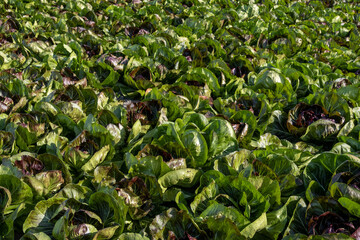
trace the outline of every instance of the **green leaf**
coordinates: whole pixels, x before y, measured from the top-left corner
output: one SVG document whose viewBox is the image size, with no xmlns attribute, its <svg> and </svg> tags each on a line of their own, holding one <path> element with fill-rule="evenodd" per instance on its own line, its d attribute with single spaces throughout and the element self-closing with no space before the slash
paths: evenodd
<svg viewBox="0 0 360 240">
<path fill-rule="evenodd" d="M 172 186 L 178 186 L 187 188 L 192 187 L 196 184 L 198 183 L 200 177 L 202 172 L 199 170 L 188 168 L 184 168 L 186 169 L 180 169 L 172 171 L 169 172 L 164 175 L 158 179 L 158 181 L 163 190 L 164 190 Z"/>
<path fill-rule="evenodd" d="M 158 178 L 169 172 L 171 170 L 168 165 L 164 162 L 161 156 L 156 157 L 150 156 L 146 156 L 148 157 L 141 158 L 138 164 L 133 165 L 129 170 L 129 173 L 138 174 L 143 174 L 156 177 Z"/>
<path fill-rule="evenodd" d="M 220 240 L 224 239 L 226 240 L 237 239 L 241 240 L 246 238 L 247 237 L 243 236 L 237 227 L 236 224 L 229 219 L 225 218 L 209 218 L 206 222 L 206 223 L 208 227 L 212 232 L 216 233 L 213 239 L 216 240 Z"/>
<path fill-rule="evenodd" d="M 57 105 L 59 107 L 63 114 L 64 114 L 70 117 L 73 121 L 77 122 L 82 119 L 85 115 L 82 109 L 82 107 L 79 102 L 62 102 Z"/>
<path fill-rule="evenodd" d="M 349 199 L 345 197 L 342 197 L 338 199 L 338 201 L 343 207 L 347 209 L 350 213 L 351 214 L 359 218 L 360 216 L 360 204 Z"/>
<path fill-rule="evenodd" d="M 250 208 L 249 216 L 244 213 L 245 216 L 249 217 L 252 220 L 258 218 L 269 209 L 270 205 L 268 201 L 265 198 L 246 178 L 239 176 L 233 180 L 229 186 L 226 186 L 226 181 L 222 181 L 218 182 L 221 183 L 220 192 L 225 192 L 230 196 L 235 199 L 239 199 L 241 205 L 244 207 L 247 212 L 246 208 Z M 235 189 L 229 189 L 233 187 Z M 226 180 L 224 179 L 218 179 L 221 180 Z"/>
<path fill-rule="evenodd" d="M 263 213 L 261 216 L 247 226 L 243 229 L 241 231 L 241 235 L 247 238 L 251 238 L 255 235 L 257 231 L 259 231 L 263 229 L 267 226 L 267 220 L 266 213 Z"/>
<path fill-rule="evenodd" d="M 36 143 L 37 139 L 37 137 L 35 133 L 33 132 L 28 132 L 30 131 L 26 128 L 21 126 L 18 126 L 15 133 L 15 137 L 17 146 L 19 146 L 20 149 L 28 151 L 30 149 L 31 145 L 33 145 Z"/>
<path fill-rule="evenodd" d="M 83 171 L 88 172 L 92 171 L 100 164 L 106 159 L 106 157 L 110 150 L 110 146 L 108 145 L 107 145 L 103 147 L 98 151 L 94 153 L 94 154 L 81 168 Z"/>
<path fill-rule="evenodd" d="M 272 239 L 278 239 L 279 236 L 283 231 L 286 226 L 287 220 L 288 222 L 287 215 L 287 206 L 285 205 L 283 206 L 277 210 L 270 212 L 266 213 L 267 220 L 267 224 L 266 228 L 259 232 L 256 237 L 259 239 L 267 238 Z"/>
<path fill-rule="evenodd" d="M 25 240 L 51 240 L 51 238 L 46 233 L 42 232 L 37 232 L 39 233 L 27 233 L 20 239 Z"/>
<path fill-rule="evenodd" d="M 55 224 L 52 220 L 58 213 L 58 207 L 66 200 L 63 198 L 49 198 L 51 199 L 41 201 L 37 203 L 34 209 L 29 214 L 24 223 L 23 227 L 23 231 L 25 232 L 31 229 L 31 231 L 38 232 L 42 232 L 48 234 L 46 235 L 51 235 Z"/>
<path fill-rule="evenodd" d="M 294 195 L 294 197 L 290 197 L 288 200 L 288 211 L 287 209 L 289 219 L 287 227 L 284 232 L 284 236 L 288 236 L 287 235 L 291 236 L 297 233 L 302 233 L 307 234 L 308 232 L 308 224 L 306 221 L 306 213 L 307 205 L 303 199 L 298 197 L 297 199 Z M 294 205 L 295 204 L 295 207 L 290 207 Z"/>
<path fill-rule="evenodd" d="M 219 218 L 224 217 L 232 221 L 237 227 L 237 228 L 241 229 L 245 228 L 249 223 L 250 225 L 250 221 L 246 218 L 238 211 L 235 208 L 231 207 L 227 207 L 222 204 L 216 203 L 218 202 L 213 202 L 210 206 L 205 209 L 200 215 L 200 217 L 205 219 L 210 218 Z"/>
<path fill-rule="evenodd" d="M 191 160 L 191 164 L 194 168 L 203 166 L 206 162 L 208 157 L 208 151 L 207 144 L 204 138 L 200 133 L 195 130 L 186 130 L 182 135 L 182 141 L 188 153 Z"/>
<path fill-rule="evenodd" d="M 115 196 L 102 192 L 96 192 L 91 195 L 89 201 L 89 206 L 93 209 L 95 213 L 99 215 L 101 219 L 105 226 L 109 226 L 112 222 L 119 224 L 119 232 L 123 232 L 122 231 L 125 225 L 126 214 L 127 212 L 127 207 L 123 199 L 119 197 Z"/>
<path fill-rule="evenodd" d="M 265 89 L 269 89 L 276 93 L 280 93 L 288 97 L 292 94 L 293 90 L 290 81 L 285 76 L 278 72 L 278 70 L 274 69 L 263 69 L 258 75 L 254 82 L 253 90 Z"/>
<path fill-rule="evenodd" d="M 335 183 L 331 185 L 329 189 L 330 191 L 330 195 L 335 198 L 345 197 L 350 199 L 355 202 L 360 203 L 360 192 L 356 187 L 349 185 L 345 183 L 339 182 L 335 182 Z"/>
<path fill-rule="evenodd" d="M 201 79 L 200 82 L 206 83 L 213 92 L 217 95 L 221 94 L 220 93 L 220 85 L 217 78 L 216 77 L 213 72 L 205 68 L 194 68 L 189 71 L 188 71 L 187 75 L 185 75 L 176 81 L 180 82 L 179 81 L 198 79 Z"/>
<path fill-rule="evenodd" d="M 148 240 L 150 239 L 138 233 L 123 233 L 116 239 L 119 240 Z"/>
<path fill-rule="evenodd" d="M 264 177 L 260 176 L 252 176 L 247 180 L 253 185 L 254 185 L 257 190 L 266 198 L 267 198 L 271 206 L 271 208 L 276 208 L 276 206 L 280 206 L 281 202 L 281 194 L 279 182 L 275 180 L 271 180 L 269 177 L 265 176 Z"/>
<path fill-rule="evenodd" d="M 208 123 L 208 119 L 202 114 L 193 112 L 186 112 L 184 115 L 183 120 L 183 122 L 186 126 L 188 123 L 192 123 L 196 125 L 200 130 L 204 128 Z"/>
<path fill-rule="evenodd" d="M 304 175 L 304 182 L 307 187 L 309 183 L 312 179 L 313 180 L 319 183 L 324 190 L 326 190 L 330 181 L 332 174 L 336 171 L 338 167 L 342 166 L 344 167 L 350 164 L 350 158 L 346 155 L 340 155 L 332 153 L 320 153 L 322 154 L 315 155 L 310 161 L 305 168 L 303 173 Z"/>
<path fill-rule="evenodd" d="M 110 239 L 114 236 L 115 232 L 118 230 L 119 226 L 111 226 L 113 227 L 108 227 L 100 230 L 96 233 L 93 239 L 99 240 Z"/>
<path fill-rule="evenodd" d="M 66 216 L 61 216 L 59 220 L 57 220 L 55 224 L 52 232 L 52 236 L 56 239 L 58 240 L 66 238 L 68 229 L 67 229 L 69 224 L 67 219 Z"/>
<path fill-rule="evenodd" d="M 8 215 L 4 218 L 0 220 L 1 224 L 0 226 L 1 234 L 5 239 L 9 239 L 14 238 L 16 227 L 14 227 L 14 223 L 18 216 L 21 216 L 21 212 L 25 210 L 25 204 L 23 203 L 21 204 L 20 204 L 18 208 L 10 214 Z"/>
<path fill-rule="evenodd" d="M 214 182 L 216 181 L 213 181 L 208 184 L 208 185 L 204 187 L 200 193 L 196 195 L 193 201 L 190 205 L 192 212 L 196 214 L 196 213 L 204 211 L 208 206 L 209 199 L 210 200 L 214 198 L 219 194 L 219 190 L 218 185 Z"/>
<path fill-rule="evenodd" d="M 197 238 L 207 238 L 206 233 L 199 228 L 199 227 L 187 212 L 182 210 L 178 211 L 174 208 L 170 208 L 155 217 L 149 227 L 152 238 L 157 239 L 168 239 L 169 236 L 171 236 L 170 231 L 178 238 L 182 238 L 190 236 Z"/>
<path fill-rule="evenodd" d="M 0 197 L 1 195 L 0 200 L 1 200 L 0 204 L 1 214 L 3 214 L 5 210 L 11 203 L 11 194 L 9 190 L 3 187 L 0 187 Z"/>
<path fill-rule="evenodd" d="M 137 140 L 141 132 L 141 125 L 142 127 L 140 120 L 137 120 L 132 127 L 131 131 L 127 140 L 127 142 L 129 145 L 133 143 L 133 142 Z"/>
<path fill-rule="evenodd" d="M 22 203 L 31 203 L 33 196 L 31 189 L 27 184 L 23 182 L 18 178 L 12 175 L 0 175 L 0 186 L 5 188 L 8 189 L 11 194 L 11 204 L 6 209 L 5 214 L 9 213 L 13 211 Z"/>
<path fill-rule="evenodd" d="M 13 150 L 14 146 L 15 139 L 12 133 L 4 131 L 0 131 L 0 154 L 9 154 Z"/>
<path fill-rule="evenodd" d="M 69 183 L 60 190 L 55 196 L 55 197 L 60 198 L 65 198 L 69 199 L 71 198 L 75 199 L 79 201 L 83 201 L 87 199 L 90 195 L 91 191 L 92 190 L 87 187 L 78 185 L 73 183 Z"/>
<path fill-rule="evenodd" d="M 266 134 L 261 135 L 258 141 L 253 141 L 251 144 L 251 146 L 258 148 L 266 148 L 268 146 L 275 145 L 279 145 L 281 144 L 281 140 L 276 136 L 269 133 L 264 133 Z"/>
<path fill-rule="evenodd" d="M 238 142 L 236 140 L 236 136 L 232 126 L 229 122 L 223 119 L 216 118 L 209 123 L 203 130 L 206 141 L 209 149 L 208 156 L 212 157 L 222 153 L 237 150 L 238 146 Z"/>
</svg>

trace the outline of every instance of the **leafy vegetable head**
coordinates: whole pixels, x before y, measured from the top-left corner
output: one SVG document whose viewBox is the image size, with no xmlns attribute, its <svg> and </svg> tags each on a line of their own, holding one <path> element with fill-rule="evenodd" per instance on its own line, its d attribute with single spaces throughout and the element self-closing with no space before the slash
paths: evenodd
<svg viewBox="0 0 360 240">
<path fill-rule="evenodd" d="M 318 140 L 316 141 L 324 140 L 331 136 L 335 134 L 340 130 L 340 126 L 344 123 L 345 119 L 338 113 L 329 114 L 329 113 L 325 108 L 321 106 L 316 104 L 310 105 L 303 103 L 298 103 L 288 114 L 287 127 L 290 133 L 302 137 L 302 139 L 313 140 Z"/>
<path fill-rule="evenodd" d="M 34 175 L 40 172 L 41 172 L 44 167 L 43 163 L 40 160 L 33 157 L 27 155 L 23 155 L 21 158 L 21 160 L 16 160 L 15 162 L 15 166 L 16 166 L 21 170 L 24 175 Z"/>
</svg>

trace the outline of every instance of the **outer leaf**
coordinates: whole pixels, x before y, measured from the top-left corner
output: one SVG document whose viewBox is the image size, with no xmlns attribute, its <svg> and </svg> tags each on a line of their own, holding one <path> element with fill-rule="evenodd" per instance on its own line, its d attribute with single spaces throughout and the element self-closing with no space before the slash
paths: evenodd
<svg viewBox="0 0 360 240">
<path fill-rule="evenodd" d="M 70 199 L 71 198 L 75 199 L 79 201 L 83 201 L 90 196 L 91 191 L 92 190 L 86 187 L 71 183 L 69 184 L 68 184 L 59 191 L 55 196 L 59 198 L 66 198 Z"/>
<path fill-rule="evenodd" d="M 125 220 L 127 211 L 127 207 L 124 202 L 122 198 L 116 196 L 116 198 L 109 194 L 102 192 L 96 192 L 91 195 L 89 201 L 89 206 L 99 215 L 105 226 L 107 226 L 113 222 L 119 224 L 119 231 L 122 232 L 125 224 Z"/>
<path fill-rule="evenodd" d="M 193 167 L 200 167 L 204 165 L 207 160 L 208 156 L 208 149 L 207 144 L 204 138 L 200 133 L 195 130 L 188 130 L 183 133 L 182 137 L 182 141 L 191 158 L 191 163 Z"/>
<path fill-rule="evenodd" d="M 210 230 L 216 234 L 213 238 L 215 240 L 226 240 L 237 239 L 239 240 L 246 239 L 246 237 L 242 235 L 238 228 L 236 226 L 230 219 L 224 218 L 209 218 L 206 222 L 207 225 Z"/>
<path fill-rule="evenodd" d="M 360 218 L 360 204 L 349 199 L 345 197 L 342 197 L 338 199 L 338 202 L 345 208 L 353 215 L 359 218 Z"/>
<path fill-rule="evenodd" d="M 106 228 L 105 228 L 98 231 L 95 235 L 93 239 L 96 240 L 98 240 L 111 239 L 114 235 L 116 231 L 119 227 L 120 226 L 114 226 Z"/>
<path fill-rule="evenodd" d="M 266 213 L 263 213 L 260 217 L 251 223 L 241 231 L 241 235 L 247 238 L 252 238 L 255 234 L 256 232 L 261 230 L 267 226 L 267 222 Z"/>
<path fill-rule="evenodd" d="M 17 208 L 21 203 L 30 203 L 33 197 L 32 191 L 31 190 L 29 186 L 16 177 L 11 175 L 0 175 L 0 186 L 1 186 L 9 190 L 11 194 L 11 205 L 7 207 L 5 214 L 10 212 Z"/>
<path fill-rule="evenodd" d="M 213 202 L 212 204 L 201 213 L 200 217 L 205 218 L 213 218 L 224 217 L 231 220 L 239 229 L 243 229 L 246 226 L 251 223 L 248 219 L 244 217 L 241 213 L 234 208 L 230 207 L 227 207 L 222 204 L 216 203 L 218 202 Z"/>
<path fill-rule="evenodd" d="M 196 185 L 201 175 L 201 171 L 194 169 L 188 168 L 184 168 L 186 169 L 180 169 L 172 171 L 169 172 L 164 175 L 158 179 L 158 181 L 160 185 L 164 190 L 172 186 L 189 187 Z"/>
<path fill-rule="evenodd" d="M 56 215 L 58 212 L 58 206 L 66 200 L 63 198 L 52 198 L 50 199 L 41 201 L 37 203 L 34 210 L 32 210 L 26 219 L 23 226 L 23 231 L 25 232 L 30 229 L 32 229 L 36 232 L 42 232 L 51 235 L 54 225 L 51 221 Z"/>
<path fill-rule="evenodd" d="M 111 146 L 107 145 L 103 147 L 92 156 L 87 163 L 84 164 L 81 169 L 84 171 L 89 172 L 93 170 L 100 164 L 104 161 L 106 157 L 110 150 L 110 147 Z"/>
<path fill-rule="evenodd" d="M 117 239 L 118 240 L 148 240 L 150 239 L 146 237 L 141 235 L 142 234 L 136 233 L 124 233 L 120 235 Z"/>
</svg>

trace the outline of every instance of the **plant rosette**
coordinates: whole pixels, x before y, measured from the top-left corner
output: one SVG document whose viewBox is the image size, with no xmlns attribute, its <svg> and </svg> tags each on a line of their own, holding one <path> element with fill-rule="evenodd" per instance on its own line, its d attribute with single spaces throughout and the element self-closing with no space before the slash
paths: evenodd
<svg viewBox="0 0 360 240">
<path fill-rule="evenodd" d="M 292 134 L 298 136 L 305 141 L 332 141 L 333 137 L 340 131 L 341 127 L 345 122 L 345 118 L 341 116 L 338 112 L 330 113 L 323 107 L 317 104 L 311 105 L 304 103 L 299 103 L 288 113 L 287 126 L 288 131 Z"/>
</svg>

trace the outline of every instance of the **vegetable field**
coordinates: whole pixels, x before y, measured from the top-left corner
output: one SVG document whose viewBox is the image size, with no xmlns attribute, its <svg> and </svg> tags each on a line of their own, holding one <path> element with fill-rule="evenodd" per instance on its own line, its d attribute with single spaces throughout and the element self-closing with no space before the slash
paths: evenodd
<svg viewBox="0 0 360 240">
<path fill-rule="evenodd" d="M 0 239 L 59 240 L 101 239 L 124 240 L 162 239 L 166 240 L 309 239 L 360 239 L 360 2 L 356 0 L 141 0 L 0 0 Z"/>
</svg>

